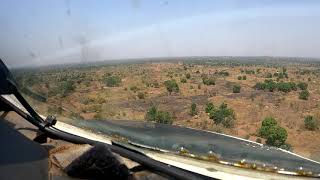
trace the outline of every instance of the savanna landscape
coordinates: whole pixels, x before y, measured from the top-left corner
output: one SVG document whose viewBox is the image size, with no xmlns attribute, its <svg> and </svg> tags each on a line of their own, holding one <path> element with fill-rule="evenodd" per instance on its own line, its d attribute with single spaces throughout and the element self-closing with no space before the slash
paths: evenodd
<svg viewBox="0 0 320 180">
<path fill-rule="evenodd" d="M 55 115 L 59 120 L 68 121 L 75 119 L 81 119 L 85 121 L 110 119 L 151 121 L 181 126 L 227 134 L 269 145 L 279 147 L 319 161 L 320 157 L 320 132 L 319 128 L 320 110 L 320 61 L 313 59 L 261 57 L 205 57 L 203 58 L 171 58 L 148 59 L 132 61 L 109 61 L 94 63 L 60 65 L 32 68 L 14 69 L 13 73 L 21 91 L 38 112 L 45 115 Z"/>
</svg>

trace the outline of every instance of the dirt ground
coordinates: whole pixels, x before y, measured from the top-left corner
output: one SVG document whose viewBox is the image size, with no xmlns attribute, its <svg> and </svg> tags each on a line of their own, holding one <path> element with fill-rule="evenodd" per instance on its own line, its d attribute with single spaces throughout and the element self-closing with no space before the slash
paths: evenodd
<svg viewBox="0 0 320 180">
<path fill-rule="evenodd" d="M 264 82 L 266 73 L 273 73 L 281 71 L 281 67 L 272 67 L 260 65 L 242 66 L 220 66 L 198 65 L 186 65 L 182 63 L 160 63 L 129 64 L 85 69 L 80 70 L 90 79 L 89 85 L 85 86 L 83 82 L 77 83 L 74 91 L 64 97 L 54 96 L 48 97 L 47 102 L 42 103 L 28 97 L 29 101 L 36 106 L 37 110 L 44 114 L 48 114 L 48 105 L 56 105 L 62 107 L 62 112 L 56 116 L 63 118 L 81 118 L 85 120 L 96 119 L 122 119 L 143 120 L 147 110 L 153 104 L 157 105 L 161 110 L 170 112 L 174 118 L 173 124 L 205 130 L 216 131 L 256 141 L 257 137 L 257 132 L 264 118 L 270 116 L 274 117 L 280 125 L 288 131 L 287 143 L 291 144 L 294 152 L 320 161 L 320 130 L 310 131 L 304 127 L 304 119 L 308 114 L 320 119 L 320 80 L 317 73 L 305 74 L 295 73 L 304 69 L 311 70 L 315 69 L 312 65 L 288 65 L 286 69 L 289 77 L 282 81 L 304 82 L 308 83 L 308 89 L 311 95 L 307 101 L 298 98 L 299 90 L 287 93 L 279 92 L 269 92 L 256 90 L 252 87 L 258 82 Z M 234 128 L 225 128 L 219 125 L 215 125 L 204 110 L 206 102 L 211 102 L 218 107 L 223 101 L 235 111 L 236 119 Z M 107 73 L 121 76 L 121 82 L 118 87 L 107 87 L 103 82 L 103 76 Z M 163 82 L 170 79 L 175 79 L 179 86 L 179 93 L 168 94 Z M 212 86 L 203 85 L 201 74 L 213 75 L 217 83 Z M 190 107 L 192 102 L 197 103 L 198 115 L 190 116 Z M 232 86 L 238 83 L 241 87 L 241 93 L 232 93 Z M 179 82 L 183 78 L 188 72 L 192 77 L 185 83 Z M 256 72 L 259 68 L 261 73 L 247 74 L 243 70 L 252 70 Z M 216 72 L 228 71 L 229 76 L 219 76 Z M 36 83 L 32 88 L 36 90 L 43 86 Z M 139 99 L 137 95 L 140 92 L 144 94 L 144 99 Z M 159 83 L 159 87 L 147 86 L 155 82 Z M 246 76 L 247 80 L 238 80 L 238 76 Z"/>
</svg>

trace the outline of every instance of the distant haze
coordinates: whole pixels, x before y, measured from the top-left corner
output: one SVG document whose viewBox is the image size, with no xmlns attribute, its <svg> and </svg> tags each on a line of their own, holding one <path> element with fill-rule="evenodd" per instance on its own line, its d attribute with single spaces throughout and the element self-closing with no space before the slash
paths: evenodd
<svg viewBox="0 0 320 180">
<path fill-rule="evenodd" d="M 71 0 L 39 1 L 33 0 L 25 1 L 14 0 L 1 2 L 0 11 L 1 34 L 0 57 L 11 67 L 29 66 L 79 62 L 89 62 L 102 60 L 115 59 L 158 57 L 201 56 L 279 56 L 302 57 L 320 57 L 320 1 L 315 0 L 295 1 L 278 1 L 230 0 L 222 1 L 208 0 L 196 1 L 192 0 L 158 1 L 135 0 L 127 1 L 99 1 Z"/>
</svg>

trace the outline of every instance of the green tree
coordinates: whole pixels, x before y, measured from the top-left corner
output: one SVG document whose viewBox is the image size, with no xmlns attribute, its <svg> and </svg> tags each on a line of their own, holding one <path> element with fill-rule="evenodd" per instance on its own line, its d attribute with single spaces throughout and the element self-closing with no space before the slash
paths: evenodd
<svg viewBox="0 0 320 180">
<path fill-rule="evenodd" d="M 234 85 L 233 88 L 233 93 L 240 93 L 241 88 L 240 85 Z"/>
<path fill-rule="evenodd" d="M 283 128 L 278 125 L 276 120 L 275 119 L 271 117 L 268 117 L 263 120 L 260 130 L 259 128 L 259 133 L 261 137 L 266 138 L 266 143 L 273 146 L 280 147 L 283 145 L 284 145 L 288 135 L 286 129 Z"/>
<path fill-rule="evenodd" d="M 317 129 L 318 129 L 318 123 L 316 119 L 312 116 L 308 115 L 310 116 L 305 117 L 304 122 L 306 130 L 307 129 L 313 131 Z"/>
<path fill-rule="evenodd" d="M 211 110 L 209 113 L 209 116 L 211 120 L 212 118 L 215 124 L 219 124 L 221 123 L 226 127 L 228 128 L 233 126 L 235 118 L 235 116 L 234 111 L 230 108 L 227 107 L 227 104 L 223 103 L 219 106 L 219 108 L 215 110 Z"/>
<path fill-rule="evenodd" d="M 306 100 L 308 100 L 309 96 L 310 95 L 308 90 L 304 90 L 300 92 L 299 95 L 299 99 Z"/>
<path fill-rule="evenodd" d="M 259 132 L 260 136 L 266 138 L 269 133 L 270 135 L 270 132 L 269 132 L 272 126 L 277 126 L 277 122 L 274 118 L 270 117 L 266 117 L 262 122 L 261 128 L 260 128 Z"/>
<path fill-rule="evenodd" d="M 191 106 L 190 115 L 192 116 L 197 115 L 198 111 L 197 113 L 197 107 L 196 103 L 192 103 Z"/>
<path fill-rule="evenodd" d="M 179 87 L 175 80 L 173 78 L 172 80 L 168 80 L 163 83 L 165 84 L 167 91 L 171 94 L 173 92 L 179 92 Z"/>
<path fill-rule="evenodd" d="M 269 133 L 266 138 L 267 139 L 266 144 L 274 146 L 279 147 L 286 143 L 285 142 L 287 138 L 287 131 L 283 127 L 277 126 L 274 126 L 270 127 Z"/>
</svg>

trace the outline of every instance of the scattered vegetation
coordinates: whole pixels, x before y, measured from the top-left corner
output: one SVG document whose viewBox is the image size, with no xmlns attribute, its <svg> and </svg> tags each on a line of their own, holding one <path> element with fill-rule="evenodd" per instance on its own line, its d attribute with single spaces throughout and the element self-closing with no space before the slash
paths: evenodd
<svg viewBox="0 0 320 180">
<path fill-rule="evenodd" d="M 304 122 L 305 128 L 311 131 L 317 130 L 319 125 L 318 126 L 318 122 L 313 116 L 307 115 L 309 116 L 305 117 Z"/>
<path fill-rule="evenodd" d="M 275 82 L 271 79 L 272 80 L 265 80 L 263 83 L 259 82 L 254 86 L 255 89 L 260 90 L 266 90 L 272 92 L 276 90 L 284 92 L 286 92 L 286 93 L 294 90 L 295 92 L 297 89 L 297 87 L 295 83 L 293 82 Z"/>
<path fill-rule="evenodd" d="M 167 90 L 169 93 L 170 94 L 173 92 L 177 92 L 175 93 L 179 92 L 179 87 L 175 80 L 173 78 L 172 80 L 168 80 L 164 82 L 165 85 Z"/>
<path fill-rule="evenodd" d="M 305 100 L 309 100 L 308 99 L 310 95 L 309 91 L 307 90 L 302 90 L 299 94 L 299 99 Z"/>
<path fill-rule="evenodd" d="M 163 111 L 159 111 L 156 106 L 153 105 L 146 113 L 145 118 L 145 120 L 149 121 L 153 121 L 159 123 L 168 124 L 172 124 L 173 120 L 173 119 L 170 113 L 168 112 Z"/>
<path fill-rule="evenodd" d="M 119 86 L 119 85 L 121 82 L 121 78 L 118 76 L 113 76 L 107 75 L 106 79 L 105 77 L 105 82 L 106 86 L 111 87 L 115 87 Z"/>
<path fill-rule="evenodd" d="M 202 78 L 203 84 L 208 85 L 215 85 L 215 79 L 211 77 L 204 77 Z"/>
<path fill-rule="evenodd" d="M 197 107 L 196 103 L 192 103 L 191 106 L 190 115 L 193 116 L 197 115 L 198 113 Z"/>
</svg>

